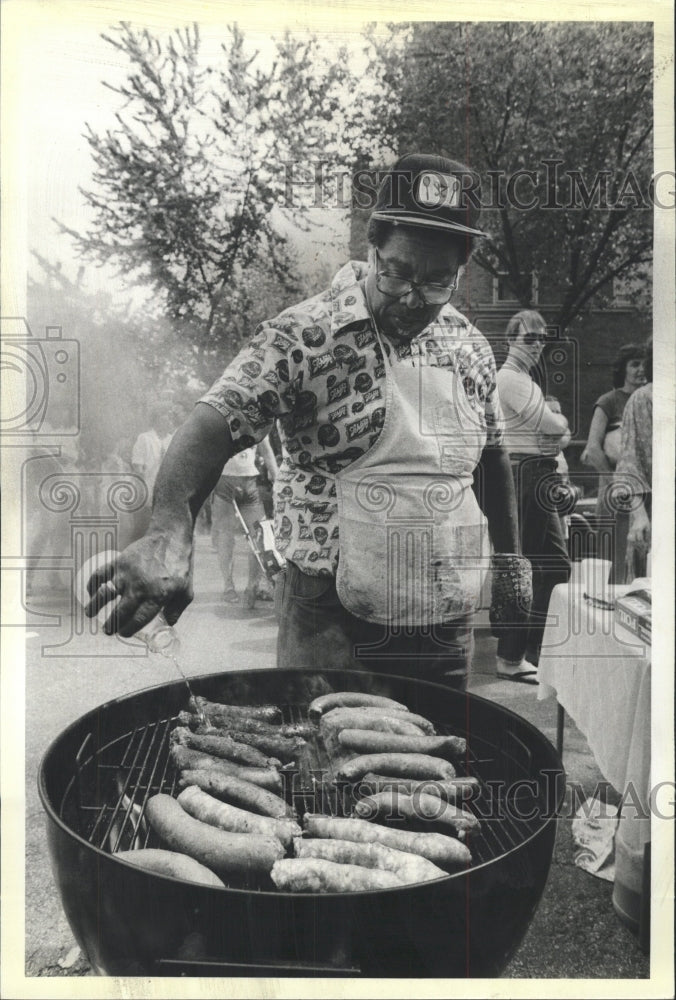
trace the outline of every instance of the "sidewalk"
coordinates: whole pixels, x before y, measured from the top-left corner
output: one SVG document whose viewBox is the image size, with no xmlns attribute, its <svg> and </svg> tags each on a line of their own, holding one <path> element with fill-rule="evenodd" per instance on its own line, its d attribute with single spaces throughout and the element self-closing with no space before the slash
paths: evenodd
<svg viewBox="0 0 676 1000">
<path fill-rule="evenodd" d="M 78 954 L 51 875 L 45 839 L 43 811 L 37 795 L 36 778 L 39 762 L 48 745 L 70 722 L 105 701 L 153 685 L 176 680 L 176 669 L 160 656 L 135 656 L 136 649 L 114 639 L 90 635 L 72 636 L 67 595 L 62 595 L 60 608 L 45 598 L 34 598 L 30 610 L 43 614 L 60 610 L 61 620 L 55 624 L 33 625 L 27 629 L 26 678 L 26 976 L 80 976 L 92 974 L 86 961 Z M 618 919 L 611 904 L 612 884 L 591 876 L 574 865 L 570 818 L 558 821 L 557 839 L 547 887 L 524 941 L 505 972 L 506 978 L 646 978 L 649 974 L 649 958 L 640 951 L 635 937 Z M 221 603 L 222 583 L 208 537 L 197 537 L 194 601 L 177 625 L 182 645 L 181 662 L 188 677 L 215 671 L 275 667 L 276 622 L 271 604 L 259 602 L 254 610 Z M 554 700 L 537 701 L 537 688 L 494 678 L 495 641 L 481 629 L 478 633 L 470 690 L 527 718 L 551 740 L 555 739 L 556 707 Z M 579 782 L 589 794 L 602 778 L 584 738 L 568 719 L 564 760 L 569 782 Z M 236 559 L 236 582 L 245 580 L 247 549 L 238 544 Z M 31 622 L 51 620 L 32 615 Z"/>
</svg>

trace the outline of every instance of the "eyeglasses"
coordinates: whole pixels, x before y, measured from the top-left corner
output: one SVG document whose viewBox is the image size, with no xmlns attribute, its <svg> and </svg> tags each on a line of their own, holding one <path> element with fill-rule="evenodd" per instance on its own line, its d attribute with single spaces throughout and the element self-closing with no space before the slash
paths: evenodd
<svg viewBox="0 0 676 1000">
<path fill-rule="evenodd" d="M 456 276 L 453 284 L 449 286 L 433 283 L 420 283 L 409 280 L 397 275 L 390 274 L 379 270 L 380 259 L 378 249 L 374 247 L 376 260 L 376 287 L 382 293 L 390 297 L 399 298 L 410 293 L 414 288 L 424 303 L 428 305 L 440 305 L 448 302 L 453 292 L 458 288 L 458 274 Z"/>
<path fill-rule="evenodd" d="M 528 332 L 524 334 L 524 341 L 526 344 L 541 343 L 545 343 L 547 338 L 546 331 L 534 331 L 532 332 Z"/>
</svg>

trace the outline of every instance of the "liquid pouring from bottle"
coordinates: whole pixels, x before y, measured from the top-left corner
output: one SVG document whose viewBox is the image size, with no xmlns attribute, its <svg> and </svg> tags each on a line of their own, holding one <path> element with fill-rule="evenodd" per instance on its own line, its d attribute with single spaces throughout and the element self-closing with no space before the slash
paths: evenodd
<svg viewBox="0 0 676 1000">
<path fill-rule="evenodd" d="M 164 615 L 161 611 L 154 619 L 129 639 L 119 636 L 121 640 L 133 645 L 138 640 L 142 641 L 151 653 L 159 654 L 172 662 L 185 684 L 188 691 L 191 707 L 198 716 L 202 724 L 207 725 L 207 719 L 195 697 L 189 681 L 180 663 L 180 640 L 175 630 L 167 621 Z M 85 562 L 78 573 L 73 588 L 77 601 L 84 607 L 89 600 L 87 584 L 93 573 L 101 567 L 115 560 L 120 554 L 111 550 L 98 553 Z M 102 625 L 107 619 L 119 601 L 119 595 L 115 600 L 99 610 L 95 619 Z"/>
<path fill-rule="evenodd" d="M 195 697 L 189 681 L 180 663 L 180 640 L 174 628 L 170 626 L 162 611 L 151 622 L 136 634 L 145 644 L 150 652 L 158 654 L 173 662 L 175 667 L 185 683 L 189 694 L 190 704 L 194 709 L 202 724 L 207 725 L 206 717 Z"/>
</svg>

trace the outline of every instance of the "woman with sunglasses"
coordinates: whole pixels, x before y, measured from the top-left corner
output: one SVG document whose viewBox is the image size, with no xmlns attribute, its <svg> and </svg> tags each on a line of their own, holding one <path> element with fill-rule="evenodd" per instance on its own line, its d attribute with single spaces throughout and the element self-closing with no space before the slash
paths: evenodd
<svg viewBox="0 0 676 1000">
<path fill-rule="evenodd" d="M 499 631 L 497 674 L 502 678 L 533 684 L 537 683 L 537 667 L 549 600 L 553 586 L 569 580 L 570 563 L 556 505 L 546 501 L 556 484 L 556 458 L 561 442 L 568 434 L 568 420 L 549 406 L 541 390 L 530 374 L 539 361 L 546 341 L 546 325 L 542 316 L 534 310 L 523 310 L 512 317 L 507 326 L 508 356 L 497 377 L 498 390 L 504 420 L 506 445 L 509 451 L 516 489 L 522 554 L 530 560 L 533 571 L 533 602 L 528 622 L 505 624 Z"/>
</svg>

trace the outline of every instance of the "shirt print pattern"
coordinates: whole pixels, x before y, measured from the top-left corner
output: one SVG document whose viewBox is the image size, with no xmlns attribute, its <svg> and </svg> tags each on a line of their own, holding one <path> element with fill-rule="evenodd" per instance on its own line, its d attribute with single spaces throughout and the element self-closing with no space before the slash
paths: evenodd
<svg viewBox="0 0 676 1000">
<path fill-rule="evenodd" d="M 247 345 L 201 400 L 215 407 L 226 419 L 238 451 L 251 446 L 266 436 L 277 418 L 284 456 L 275 485 L 275 534 L 279 551 L 310 575 L 335 574 L 339 549 L 339 531 L 334 476 L 370 449 L 379 438 L 385 419 L 385 362 L 360 283 L 367 273 L 367 264 L 351 261 L 338 272 L 329 289 L 261 324 Z M 484 336 L 450 304 L 444 306 L 436 320 L 409 344 L 397 350 L 397 359 L 413 365 L 433 365 L 458 372 L 478 432 L 489 446 L 502 444 L 502 419 L 496 388 L 496 369 L 493 354 Z M 393 350 L 387 340 L 383 341 L 386 352 Z"/>
</svg>

